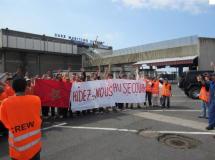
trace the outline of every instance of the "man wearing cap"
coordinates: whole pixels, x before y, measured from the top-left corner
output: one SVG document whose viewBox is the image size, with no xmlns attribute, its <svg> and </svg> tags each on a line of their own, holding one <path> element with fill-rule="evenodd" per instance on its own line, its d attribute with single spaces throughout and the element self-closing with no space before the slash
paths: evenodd
<svg viewBox="0 0 215 160">
<path fill-rule="evenodd" d="M 209 106 L 208 115 L 208 119 L 209 125 L 205 128 L 208 130 L 213 130 L 215 126 L 215 74 L 214 72 L 211 76 L 211 80 L 209 84 Z"/>
<path fill-rule="evenodd" d="M 0 80 L 0 85 L 4 87 L 4 91 L 7 95 L 9 98 L 9 96 L 13 96 L 15 93 L 11 86 L 12 82 L 12 77 L 7 77 L 6 82 L 1 82 Z"/>
</svg>

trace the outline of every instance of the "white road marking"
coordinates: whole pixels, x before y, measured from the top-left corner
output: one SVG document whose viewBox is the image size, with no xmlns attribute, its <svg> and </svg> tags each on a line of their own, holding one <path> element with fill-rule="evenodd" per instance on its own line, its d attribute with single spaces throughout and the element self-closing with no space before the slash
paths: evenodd
<svg viewBox="0 0 215 160">
<path fill-rule="evenodd" d="M 169 102 L 173 103 L 200 103 L 202 101 L 198 100 L 173 100 Z"/>
<path fill-rule="evenodd" d="M 57 127 L 66 125 L 68 123 L 61 123 L 61 124 L 50 126 L 51 127 L 42 128 L 42 131 L 46 130 Z"/>
<path fill-rule="evenodd" d="M 172 97 L 187 97 L 184 95 L 172 95 Z"/>
<path fill-rule="evenodd" d="M 146 112 L 143 112 L 139 113 L 133 113 L 132 115 L 139 117 L 140 117 L 153 120 L 161 122 L 163 122 L 167 123 L 181 126 L 190 128 L 200 130 L 204 130 L 205 132 L 205 128 L 208 124 L 206 123 L 194 121 L 181 118 L 177 118 L 175 117 L 162 115 L 155 113 Z"/>
<path fill-rule="evenodd" d="M 112 131 L 127 132 L 131 132 L 135 133 L 139 131 L 135 130 L 124 129 L 112 128 L 105 128 L 95 127 L 91 127 L 77 126 L 54 126 L 60 128 L 74 129 L 78 129 L 91 130 L 99 130 L 108 131 Z"/>
<path fill-rule="evenodd" d="M 201 112 L 201 110 L 179 110 L 181 109 L 176 110 L 170 109 L 166 110 L 168 109 L 165 109 L 161 110 L 147 110 L 145 111 L 152 112 Z"/>
<path fill-rule="evenodd" d="M 168 134 L 177 134 L 192 135 L 215 135 L 215 132 L 214 131 L 208 132 L 193 132 L 179 131 L 143 131 L 143 133 L 152 133 L 153 135 L 153 133 Z"/>
<path fill-rule="evenodd" d="M 72 129 L 89 130 L 93 130 L 106 131 L 110 131 L 127 132 L 136 133 L 140 132 L 138 130 L 124 129 L 113 128 L 93 127 L 76 126 L 54 126 L 58 128 Z M 141 133 L 152 134 L 177 134 L 194 135 L 215 135 L 215 131 L 208 132 L 204 131 L 206 132 L 197 132 L 181 131 L 151 131 L 147 130 L 145 131 L 141 131 Z"/>
<path fill-rule="evenodd" d="M 189 109 L 158 109 L 160 110 L 156 109 L 153 110 L 152 108 L 151 110 L 147 108 L 150 108 L 148 107 L 146 108 L 142 108 L 143 110 L 141 111 L 146 112 L 201 112 L 201 110 Z M 120 112 L 136 111 L 132 109 L 125 109 L 121 111 Z"/>
</svg>

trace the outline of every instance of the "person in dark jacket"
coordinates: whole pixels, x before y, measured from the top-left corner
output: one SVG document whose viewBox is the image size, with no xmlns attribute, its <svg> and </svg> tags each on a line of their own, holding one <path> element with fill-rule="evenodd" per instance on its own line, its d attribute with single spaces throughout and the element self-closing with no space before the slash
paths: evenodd
<svg viewBox="0 0 215 160">
<path fill-rule="evenodd" d="M 208 130 L 213 130 L 215 126 L 215 74 L 214 72 L 211 76 L 211 81 L 210 79 L 209 85 L 206 85 L 206 91 L 209 87 L 209 104 L 208 117 L 208 121 L 209 125 L 205 128 Z"/>
</svg>

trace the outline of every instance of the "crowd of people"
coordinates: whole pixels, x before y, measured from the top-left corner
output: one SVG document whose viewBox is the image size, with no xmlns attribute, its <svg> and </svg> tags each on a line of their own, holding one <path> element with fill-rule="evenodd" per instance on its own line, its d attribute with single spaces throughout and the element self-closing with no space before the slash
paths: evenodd
<svg viewBox="0 0 215 160">
<path fill-rule="evenodd" d="M 137 79 L 145 81 L 146 85 L 146 90 L 145 103 L 141 104 L 116 103 L 115 107 L 112 107 L 113 111 L 117 111 L 117 109 L 128 109 L 128 108 L 132 109 L 136 107 L 140 108 L 144 106 L 147 107 L 153 107 L 170 108 L 170 97 L 172 96 L 171 89 L 171 84 L 167 81 L 169 80 L 156 77 L 142 76 L 135 74 L 128 76 L 125 74 L 121 73 L 116 77 L 106 69 L 102 75 L 98 70 L 97 72 L 87 73 L 82 68 L 80 73 L 64 73 L 60 72 L 52 74 L 51 70 L 41 76 L 37 75 L 33 77 L 29 77 L 28 72 L 24 75 L 19 68 L 15 74 L 7 74 L 7 78 L 5 82 L 0 81 L 0 103 L 6 98 L 14 95 L 15 93 L 12 87 L 12 82 L 15 77 L 24 77 L 27 83 L 27 87 L 25 93 L 27 95 L 34 95 L 35 79 L 53 80 L 68 83 L 73 83 L 89 81 L 97 80 L 118 78 L 119 79 L 130 79 L 135 80 Z M 199 118 L 209 118 L 209 127 L 206 129 L 212 129 L 215 127 L 212 121 L 214 121 L 214 115 L 209 115 L 214 111 L 209 109 L 214 105 L 214 96 L 213 92 L 214 92 L 213 86 L 214 82 L 214 76 L 207 73 L 203 75 L 198 75 L 197 80 L 202 86 L 201 91 L 199 97 L 202 101 L 201 107 L 202 111 Z M 66 108 L 58 108 L 54 106 L 42 106 L 42 115 L 44 119 L 52 118 L 56 119 L 57 118 L 66 118 L 74 115 L 70 107 Z M 91 110 L 85 110 L 81 112 L 76 112 L 77 115 L 83 114 L 83 115 L 91 113 L 100 112 L 108 112 L 110 108 L 96 108 Z"/>
<path fill-rule="evenodd" d="M 34 87 L 36 79 L 43 79 L 61 81 L 67 83 L 73 83 L 80 82 L 97 80 L 118 78 L 119 79 L 140 79 L 145 81 L 146 85 L 146 94 L 144 106 L 154 107 L 169 108 L 170 106 L 171 88 L 171 84 L 167 81 L 169 80 L 156 77 L 142 76 L 135 74 L 128 76 L 125 74 L 121 73 L 116 77 L 112 76 L 114 75 L 110 73 L 107 68 L 103 74 L 99 72 L 86 73 L 83 68 L 80 73 L 71 73 L 73 74 L 59 72 L 54 74 L 50 71 L 49 71 L 41 76 L 37 75 L 33 77 L 29 77 L 27 72 L 24 76 L 20 68 L 15 74 L 7 74 L 7 78 L 5 82 L 0 82 L 0 102 L 9 97 L 14 95 L 15 93 L 12 87 L 12 82 L 15 77 L 23 76 L 27 82 L 26 95 L 34 95 Z M 197 80 L 202 86 L 202 88 L 199 97 L 202 101 L 201 107 L 202 109 L 201 116 L 200 114 L 199 118 L 208 118 L 210 113 L 209 109 L 210 104 L 213 105 L 213 88 L 212 84 L 214 76 L 207 73 L 203 75 L 198 75 Z M 53 106 L 42 106 L 42 114 L 45 119 L 50 117 L 55 118 L 65 118 L 68 116 L 73 116 L 73 113 L 70 107 L 66 108 L 56 108 Z M 117 111 L 117 108 L 121 109 L 125 109 L 129 108 L 133 109 L 135 105 L 139 108 L 141 108 L 142 104 L 139 104 L 117 103 L 115 107 L 113 107 L 113 111 Z M 97 109 L 82 111 L 82 115 L 93 112 L 93 113 L 98 112 L 105 112 L 109 109 L 99 108 Z M 76 112 L 77 116 L 81 114 L 81 112 Z M 213 128 L 212 125 L 209 125 L 208 129 Z"/>
<path fill-rule="evenodd" d="M 113 74 L 110 73 L 106 71 L 102 74 L 98 72 L 93 72 L 87 75 L 85 71 L 82 68 L 82 72 L 80 74 L 76 73 L 71 74 L 67 73 L 61 73 L 61 72 L 52 74 L 51 70 L 41 76 L 37 75 L 33 77 L 29 77 L 28 73 L 27 73 L 23 76 L 23 75 L 19 69 L 18 70 L 14 75 L 10 74 L 9 73 L 5 82 L 0 82 L 0 91 L 1 95 L 0 102 L 4 99 L 15 94 L 12 88 L 12 80 L 15 78 L 13 77 L 22 76 L 26 79 L 27 83 L 27 87 L 26 92 L 27 95 L 33 95 L 34 93 L 35 80 L 38 79 L 51 80 L 62 81 L 60 82 L 71 83 L 82 82 L 89 81 L 105 79 L 112 79 L 114 78 Z M 120 73 L 116 78 L 121 79 L 130 79 L 134 80 L 139 79 L 144 80 L 146 83 L 146 94 L 144 106 L 153 106 L 155 107 L 161 105 L 163 109 L 166 106 L 168 109 L 170 106 L 170 102 L 171 90 L 171 86 L 167 79 L 165 79 L 153 77 L 135 75 L 128 76 L 125 74 Z M 42 106 L 44 107 L 43 111 L 43 115 L 46 117 L 48 115 L 48 111 L 47 106 Z M 127 108 L 129 107 L 128 103 L 124 105 L 118 104 L 117 105 L 120 109 Z M 50 115 L 55 116 L 55 111 L 53 108 Z M 131 108 L 133 108 L 133 104 L 129 104 Z M 137 106 L 140 107 L 140 105 Z"/>
<path fill-rule="evenodd" d="M 135 106 L 139 108 L 144 105 L 144 106 L 153 107 L 170 108 L 171 86 L 167 79 L 158 78 L 156 77 L 142 76 L 135 74 L 128 76 L 124 73 L 120 73 L 116 77 L 106 69 L 103 74 L 98 71 L 97 72 L 87 73 L 82 68 L 80 73 L 63 73 L 61 72 L 53 73 L 49 71 L 41 76 L 37 75 L 33 77 L 29 77 L 28 73 L 23 74 L 20 68 L 14 75 L 8 73 L 8 77 L 5 82 L 0 82 L 0 103 L 6 98 L 15 94 L 12 88 L 12 80 L 16 77 L 24 77 L 27 82 L 26 95 L 34 95 L 34 88 L 36 79 L 52 80 L 68 83 L 72 83 L 89 81 L 107 79 L 111 79 L 115 78 L 120 79 L 129 79 L 133 80 L 140 79 L 146 82 L 146 95 L 144 104 L 129 104 L 117 103 L 113 108 L 112 106 L 113 111 L 117 111 L 117 109 L 126 109 L 131 108 L 132 110 Z M 44 119 L 51 118 L 66 118 L 69 116 L 73 116 L 73 113 L 70 107 L 66 108 L 58 108 L 54 106 L 42 106 L 42 115 Z M 108 112 L 110 108 L 98 108 L 91 110 L 85 110 L 81 112 L 76 112 L 77 115 L 83 114 L 84 115 L 89 113 L 102 112 Z"/>
<path fill-rule="evenodd" d="M 70 106 L 67 108 L 58 108 L 55 106 L 41 106 L 41 101 L 39 97 L 34 95 L 34 87 L 37 79 L 50 80 L 73 84 L 74 83 L 79 83 L 87 81 L 91 81 L 105 79 L 111 79 L 116 78 L 105 69 L 105 73 L 101 75 L 99 72 L 90 73 L 89 75 L 82 69 L 81 74 L 74 73 L 72 74 L 59 72 L 54 74 L 49 71 L 45 74 L 41 76 L 29 77 L 28 73 L 24 74 L 19 68 L 15 74 L 11 74 L 7 73 L 5 81 L 0 81 L 0 128 L 6 127 L 9 132 L 9 143 L 10 157 L 13 159 L 26 159 L 38 160 L 40 159 L 41 143 L 41 122 L 42 124 L 41 114 L 44 119 L 49 118 L 67 118 L 67 116 L 74 116 Z M 171 90 L 171 84 L 167 81 L 169 80 L 156 77 L 141 76 L 138 74 L 130 76 L 120 73 L 117 78 L 122 79 L 142 80 L 146 83 L 145 90 L 146 90 L 144 106 L 153 107 L 170 108 L 170 98 L 172 95 Z M 202 114 L 198 117 L 203 118 L 208 118 L 210 124 L 205 128 L 208 130 L 214 129 L 215 125 L 215 74 L 210 75 L 206 73 L 202 76 L 200 75 L 196 78 L 202 87 L 199 96 L 202 101 Z M 128 108 L 134 109 L 134 104 L 122 103 L 117 103 L 113 108 L 112 106 L 113 111 L 117 111 L 117 108 L 121 110 Z M 81 111 L 83 115 L 97 112 L 109 112 L 109 107 L 104 108 L 97 108 L 90 110 Z M 137 108 L 141 108 L 141 104 L 137 104 Z M 81 112 L 76 112 L 77 116 L 81 114 Z"/>
</svg>

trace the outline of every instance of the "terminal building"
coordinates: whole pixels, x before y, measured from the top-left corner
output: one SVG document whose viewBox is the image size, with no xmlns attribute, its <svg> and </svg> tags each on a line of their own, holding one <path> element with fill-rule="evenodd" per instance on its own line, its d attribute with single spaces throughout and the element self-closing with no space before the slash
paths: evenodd
<svg viewBox="0 0 215 160">
<path fill-rule="evenodd" d="M 191 37 L 186 37 L 170 40 L 154 43 L 137 46 L 113 51 L 113 54 L 104 56 L 97 58 L 91 60 L 90 66 L 111 66 L 112 71 L 117 71 L 121 70 L 126 72 L 134 69 L 134 66 L 139 66 L 140 68 L 143 66 L 149 66 L 150 68 L 154 68 L 158 69 L 161 68 L 165 68 L 166 66 L 175 67 L 177 68 L 179 75 L 183 72 L 183 68 L 188 68 L 191 70 L 212 70 L 211 62 L 215 62 L 215 38 L 211 38 L 194 36 L 189 36 Z"/>
<path fill-rule="evenodd" d="M 185 37 L 176 39 L 159 42 L 121 49 L 113 51 L 111 46 L 107 46 L 100 43 L 88 43 L 78 40 L 74 40 L 56 37 L 52 37 L 44 35 L 39 35 L 30 33 L 15 31 L 7 29 L 0 29 L 0 72 L 15 72 L 17 68 L 21 66 L 25 68 L 25 70 L 34 75 L 37 74 L 43 74 L 50 70 L 65 70 L 69 67 L 73 71 L 79 71 L 83 67 L 91 71 L 95 71 L 99 66 L 102 72 L 104 68 L 109 66 L 112 72 L 134 72 L 138 68 L 140 69 L 147 65 L 150 69 L 155 68 L 155 69 L 164 68 L 168 66 L 177 68 L 178 74 L 180 75 L 185 67 L 191 70 L 212 70 L 211 62 L 215 62 L 215 38 L 211 38 L 194 36 Z"/>
<path fill-rule="evenodd" d="M 0 73 L 5 72 L 15 72 L 18 67 L 22 67 L 28 72 L 33 75 L 39 74 L 43 74 L 50 70 L 65 70 L 69 68 L 73 71 L 79 71 L 84 66 L 83 64 L 86 58 L 91 56 L 91 52 L 95 53 L 99 52 L 100 53 L 105 53 L 112 52 L 112 47 L 101 45 L 96 47 L 89 43 L 83 43 L 78 40 L 77 41 L 69 39 L 48 36 L 16 31 L 7 29 L 1 29 L 0 32 Z"/>
</svg>

